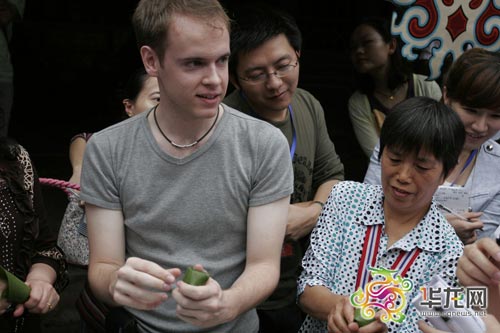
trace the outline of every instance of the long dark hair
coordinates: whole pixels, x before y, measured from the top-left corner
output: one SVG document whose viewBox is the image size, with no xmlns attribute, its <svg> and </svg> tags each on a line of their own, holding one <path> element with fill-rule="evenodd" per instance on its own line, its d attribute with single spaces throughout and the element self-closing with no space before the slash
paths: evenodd
<svg viewBox="0 0 500 333">
<path fill-rule="evenodd" d="M 135 102 L 139 94 L 143 88 L 145 83 L 149 76 L 144 67 L 142 66 L 131 73 L 124 87 L 122 94 L 122 99 L 129 99 Z"/>
<path fill-rule="evenodd" d="M 409 78 L 411 74 L 411 68 L 407 61 L 402 57 L 399 43 L 397 37 L 396 39 L 397 45 L 394 53 L 389 58 L 390 63 L 387 81 L 388 88 L 394 90 L 406 82 Z M 371 27 L 377 31 L 381 36 L 385 43 L 390 43 L 394 37 L 391 33 L 389 20 L 379 17 L 365 17 L 358 22 L 353 30 L 362 25 L 366 25 Z M 365 73 L 366 74 L 359 73 L 354 69 L 354 82 L 355 88 L 365 94 L 371 94 L 374 89 L 374 82 L 370 75 Z"/>
</svg>

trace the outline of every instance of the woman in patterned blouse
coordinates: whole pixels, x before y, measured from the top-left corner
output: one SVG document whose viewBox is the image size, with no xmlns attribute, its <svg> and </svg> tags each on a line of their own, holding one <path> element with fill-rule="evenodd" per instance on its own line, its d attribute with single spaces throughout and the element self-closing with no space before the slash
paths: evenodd
<svg viewBox="0 0 500 333">
<path fill-rule="evenodd" d="M 451 286 L 456 286 L 456 268 L 458 260 L 463 252 L 463 244 L 432 201 L 433 193 L 455 166 L 465 138 L 464 127 L 458 116 L 445 105 L 427 97 L 413 97 L 398 104 L 385 120 L 381 133 L 382 186 L 345 181 L 334 186 L 311 237 L 311 242 L 303 261 L 303 271 L 299 279 L 298 302 L 308 315 L 300 332 L 358 332 L 359 326 L 354 320 L 355 310 L 350 296 L 363 290 L 370 301 L 375 300 L 383 305 L 369 307 L 375 312 L 377 320 L 363 327 L 363 332 L 418 332 L 417 322 L 421 318 L 411 302 L 418 294 L 420 287 L 426 286 L 434 275 L 438 275 Z M 412 282 L 412 288 L 401 290 L 404 296 L 397 297 L 390 307 L 390 298 L 378 298 L 369 293 L 372 279 L 378 283 L 385 283 L 394 290 L 393 284 L 386 283 L 399 277 Z M 390 277 L 383 269 L 393 271 Z M 388 296 L 399 296 L 390 291 Z M 404 283 L 395 283 L 401 289 Z"/>
<path fill-rule="evenodd" d="M 10 139 L 3 137 L 0 141 L 0 265 L 26 283 L 31 289 L 28 300 L 22 304 L 14 304 L 4 298 L 0 299 L 0 332 L 40 332 L 39 315 L 53 310 L 59 302 L 59 291 L 67 284 L 66 267 L 63 254 L 56 245 L 57 234 L 52 233 L 46 220 L 39 181 L 28 154 L 24 148 Z M 6 282 L 0 279 L 0 295 L 6 287 Z"/>
</svg>

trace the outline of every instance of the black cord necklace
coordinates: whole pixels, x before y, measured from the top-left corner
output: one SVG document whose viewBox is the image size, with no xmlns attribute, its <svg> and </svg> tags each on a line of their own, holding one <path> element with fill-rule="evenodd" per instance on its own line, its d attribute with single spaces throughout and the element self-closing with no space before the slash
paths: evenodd
<svg viewBox="0 0 500 333">
<path fill-rule="evenodd" d="M 213 123 L 206 133 L 201 136 L 198 140 L 196 140 L 192 143 L 184 145 L 178 144 L 169 139 L 162 130 L 157 120 L 156 114 L 157 106 L 156 106 L 153 112 L 154 120 L 156 125 L 160 132 L 167 141 L 174 147 L 180 149 L 185 149 L 190 148 L 196 145 L 208 135 L 214 127 L 218 119 L 219 114 L 220 110 L 220 106 L 219 105 L 218 110 L 216 116 L 216 117 Z"/>
</svg>

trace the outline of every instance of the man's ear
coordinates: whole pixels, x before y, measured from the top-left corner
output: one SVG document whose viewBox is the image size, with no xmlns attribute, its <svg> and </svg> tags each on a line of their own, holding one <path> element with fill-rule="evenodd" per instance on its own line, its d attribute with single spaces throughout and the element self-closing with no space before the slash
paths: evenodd
<svg viewBox="0 0 500 333">
<path fill-rule="evenodd" d="M 160 67 L 160 62 L 158 57 L 156 53 L 151 47 L 147 46 L 142 46 L 140 49 L 140 53 L 146 72 L 151 76 L 157 77 L 158 71 L 159 65 Z"/>
<path fill-rule="evenodd" d="M 125 113 L 126 113 L 128 117 L 132 117 L 134 114 L 134 106 L 133 102 L 129 99 L 124 99 L 122 102 L 125 108 Z"/>
</svg>

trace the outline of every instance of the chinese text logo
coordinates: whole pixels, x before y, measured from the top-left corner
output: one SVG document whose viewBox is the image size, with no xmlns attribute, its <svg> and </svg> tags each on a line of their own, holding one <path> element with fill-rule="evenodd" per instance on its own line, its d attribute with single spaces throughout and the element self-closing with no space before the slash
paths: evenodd
<svg viewBox="0 0 500 333">
<path fill-rule="evenodd" d="M 428 309 L 433 311 L 426 311 L 422 315 L 429 316 L 468 316 L 472 314 L 481 315 L 483 312 L 474 313 L 466 310 L 470 308 L 478 308 L 481 310 L 485 310 L 488 302 L 487 291 L 486 287 L 482 287 L 454 288 L 448 286 L 444 287 L 420 287 L 421 294 L 420 305 L 420 309 L 423 310 Z"/>
</svg>

